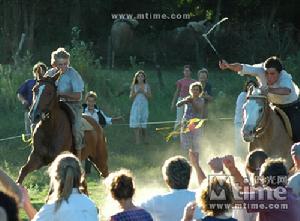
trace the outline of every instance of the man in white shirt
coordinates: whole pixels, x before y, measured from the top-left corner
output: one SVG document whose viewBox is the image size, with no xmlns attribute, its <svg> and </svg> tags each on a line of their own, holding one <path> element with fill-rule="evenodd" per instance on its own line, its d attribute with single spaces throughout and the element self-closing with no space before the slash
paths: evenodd
<svg viewBox="0 0 300 221">
<path fill-rule="evenodd" d="M 195 200 L 195 192 L 187 190 L 189 184 L 191 172 L 192 170 L 191 166 L 185 158 L 181 156 L 176 156 L 170 158 L 166 160 L 162 168 L 163 177 L 166 183 L 170 190 L 168 193 L 157 195 L 151 198 L 144 202 L 140 206 L 149 212 L 153 218 L 154 221 L 180 221 L 184 211 L 185 206 L 190 202 Z M 195 218 L 198 219 L 204 217 L 199 208 L 195 211 Z"/>
<path fill-rule="evenodd" d="M 219 65 L 222 70 L 229 69 L 236 72 L 241 75 L 250 75 L 256 77 L 261 88 L 266 91 L 269 101 L 275 105 L 279 107 L 286 113 L 290 120 L 293 132 L 293 142 L 300 142 L 300 111 L 299 90 L 298 86 L 292 81 L 292 76 L 285 71 L 281 62 L 279 58 L 275 57 L 269 57 L 265 62 L 261 64 L 251 65 L 236 63 L 229 64 L 224 60 L 220 61 Z"/>
</svg>

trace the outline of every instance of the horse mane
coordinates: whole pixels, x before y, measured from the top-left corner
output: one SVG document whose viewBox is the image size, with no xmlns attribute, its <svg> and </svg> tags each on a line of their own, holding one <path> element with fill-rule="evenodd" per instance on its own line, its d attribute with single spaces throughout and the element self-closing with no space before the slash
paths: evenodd
<svg viewBox="0 0 300 221">
<path fill-rule="evenodd" d="M 263 92 L 260 88 L 251 87 L 247 94 L 247 99 L 254 98 L 260 98 L 267 99 L 267 94 Z"/>
<path fill-rule="evenodd" d="M 52 77 L 48 76 L 45 76 L 47 77 L 44 77 L 40 79 L 37 80 L 38 83 L 45 83 L 53 85 L 56 89 L 57 87 L 55 83 L 55 81 Z"/>
</svg>

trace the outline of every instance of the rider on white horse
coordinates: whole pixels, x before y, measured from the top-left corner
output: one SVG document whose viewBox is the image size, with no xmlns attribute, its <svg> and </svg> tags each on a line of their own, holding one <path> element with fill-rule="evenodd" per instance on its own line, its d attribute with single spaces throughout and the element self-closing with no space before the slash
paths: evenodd
<svg viewBox="0 0 300 221">
<path fill-rule="evenodd" d="M 287 115 L 289 117 L 293 132 L 293 142 L 300 142 L 300 110 L 299 89 L 297 85 L 292 81 L 292 76 L 285 71 L 281 62 L 279 58 L 275 57 L 270 57 L 263 63 L 259 64 L 251 65 L 236 63 L 229 64 L 224 60 L 220 61 L 219 65 L 222 70 L 229 69 L 236 72 L 242 76 L 245 75 L 250 75 L 256 77 L 258 81 L 261 88 L 267 93 L 269 101 L 283 110 Z"/>
</svg>

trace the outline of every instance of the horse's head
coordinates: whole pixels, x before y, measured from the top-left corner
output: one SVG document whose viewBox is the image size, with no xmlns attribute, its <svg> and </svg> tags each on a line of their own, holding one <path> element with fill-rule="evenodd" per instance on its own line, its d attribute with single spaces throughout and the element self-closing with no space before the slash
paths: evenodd
<svg viewBox="0 0 300 221">
<path fill-rule="evenodd" d="M 56 73 L 53 77 L 48 76 L 44 77 L 42 76 L 38 76 L 36 85 L 34 86 L 33 91 L 33 100 L 31 108 L 29 114 L 30 119 L 32 123 L 36 123 L 40 121 L 40 120 L 44 120 L 48 118 L 51 111 L 58 100 L 57 96 L 55 83 L 56 81 L 60 75 L 60 73 Z"/>
<path fill-rule="evenodd" d="M 268 104 L 267 98 L 266 94 L 263 93 L 261 89 L 252 87 L 247 95 L 247 100 L 243 107 L 243 126 L 242 131 L 244 140 L 247 142 L 253 142 L 255 137 L 257 136 L 257 132 L 262 126 L 262 120 L 264 116 L 265 112 L 265 108 Z"/>
</svg>

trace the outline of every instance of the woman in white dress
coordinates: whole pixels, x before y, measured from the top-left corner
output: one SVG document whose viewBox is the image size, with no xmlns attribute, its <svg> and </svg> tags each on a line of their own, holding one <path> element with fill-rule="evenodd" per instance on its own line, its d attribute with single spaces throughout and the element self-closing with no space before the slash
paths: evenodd
<svg viewBox="0 0 300 221">
<path fill-rule="evenodd" d="M 151 96 L 151 92 L 150 87 L 146 80 L 146 76 L 144 72 L 145 71 L 139 70 L 141 71 L 136 72 L 133 79 L 131 87 L 130 96 L 129 96 L 133 101 L 130 113 L 130 128 L 134 128 L 135 138 L 135 143 L 140 145 L 141 141 L 142 140 L 145 144 L 146 142 L 146 129 L 148 120 L 149 112 L 148 105 L 148 101 Z"/>
</svg>

